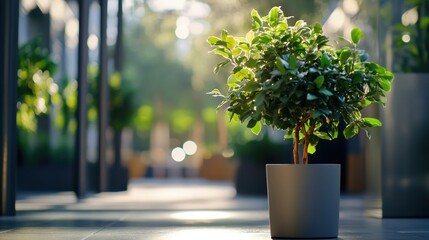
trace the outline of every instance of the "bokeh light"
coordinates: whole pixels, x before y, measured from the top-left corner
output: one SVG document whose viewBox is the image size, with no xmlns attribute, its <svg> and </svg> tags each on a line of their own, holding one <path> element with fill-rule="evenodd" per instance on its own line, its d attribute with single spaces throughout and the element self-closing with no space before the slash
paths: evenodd
<svg viewBox="0 0 429 240">
<path fill-rule="evenodd" d="M 411 39 L 411 38 L 410 34 L 406 33 L 405 32 L 402 36 L 402 41 L 406 43 L 409 43 Z"/>
<path fill-rule="evenodd" d="M 175 33 L 177 37 L 177 38 L 181 39 L 185 39 L 189 37 L 189 30 L 187 26 L 178 26 L 175 31 Z"/>
<path fill-rule="evenodd" d="M 403 25 L 406 26 L 412 25 L 416 24 L 416 23 L 418 19 L 418 15 L 417 8 L 412 8 L 403 13 L 401 19 Z"/>
<path fill-rule="evenodd" d="M 98 38 L 95 34 L 91 34 L 88 38 L 87 42 L 88 46 L 89 49 L 94 51 L 95 50 L 98 48 L 98 42 L 99 42 Z"/>
<path fill-rule="evenodd" d="M 359 6 L 356 0 L 344 0 L 343 3 L 343 8 L 346 13 L 352 16 L 356 15 L 359 11 Z"/>
<path fill-rule="evenodd" d="M 179 147 L 177 147 L 172 150 L 171 155 L 174 161 L 178 162 L 182 162 L 185 159 L 186 155 L 183 149 Z"/>
<path fill-rule="evenodd" d="M 188 155 L 193 155 L 195 154 L 197 150 L 197 146 L 196 143 L 190 140 L 188 141 L 187 141 L 183 144 L 183 148 L 184 152 Z"/>
</svg>

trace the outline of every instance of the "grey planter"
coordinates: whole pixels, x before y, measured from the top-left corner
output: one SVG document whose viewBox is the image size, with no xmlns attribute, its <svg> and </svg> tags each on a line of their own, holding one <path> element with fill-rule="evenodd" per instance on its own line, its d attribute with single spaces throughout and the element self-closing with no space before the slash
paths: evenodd
<svg viewBox="0 0 429 240">
<path fill-rule="evenodd" d="M 266 164 L 269 211 L 270 229 L 272 238 L 334 238 L 338 236 L 339 211 L 340 183 L 340 164 L 314 164 L 304 165 L 282 164 Z"/>
</svg>

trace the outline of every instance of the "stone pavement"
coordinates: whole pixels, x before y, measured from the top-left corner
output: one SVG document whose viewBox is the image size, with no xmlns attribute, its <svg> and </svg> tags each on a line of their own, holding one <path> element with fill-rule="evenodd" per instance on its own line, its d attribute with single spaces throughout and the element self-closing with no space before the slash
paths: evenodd
<svg viewBox="0 0 429 240">
<path fill-rule="evenodd" d="M 26 240 L 75 239 L 84 240 L 88 239 L 143 240 L 266 240 L 270 239 L 267 205 L 267 199 L 263 197 L 237 197 L 231 184 L 227 182 L 210 182 L 202 180 L 143 180 L 131 181 L 129 185 L 129 191 L 125 192 L 95 194 L 77 202 L 72 192 L 52 193 L 19 193 L 17 204 L 17 217 L 0 217 L 0 239 L 9 240 L 21 239 Z M 418 240 L 429 239 L 429 219 L 382 219 L 368 217 L 363 209 L 363 201 L 361 196 L 343 196 L 341 200 L 340 225 L 339 239 L 397 240 Z"/>
</svg>

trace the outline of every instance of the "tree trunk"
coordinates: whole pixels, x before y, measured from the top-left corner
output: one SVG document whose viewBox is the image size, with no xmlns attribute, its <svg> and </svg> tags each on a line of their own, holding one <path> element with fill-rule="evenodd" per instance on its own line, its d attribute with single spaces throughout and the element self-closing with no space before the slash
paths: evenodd
<svg viewBox="0 0 429 240">
<path fill-rule="evenodd" d="M 303 156 L 302 163 L 304 164 L 308 164 L 308 153 L 309 137 L 311 137 L 307 134 L 306 134 L 304 142 L 303 152 Z"/>
<path fill-rule="evenodd" d="M 305 126 L 303 126 L 303 132 L 305 136 L 303 151 L 303 156 L 302 163 L 304 164 L 308 164 L 308 149 L 310 142 L 310 138 L 314 132 L 315 126 L 310 124 L 308 131 L 305 128 Z"/>
<path fill-rule="evenodd" d="M 299 125 L 301 124 L 297 123 L 295 129 L 294 146 L 294 151 L 293 149 L 294 157 L 294 164 L 299 164 L 299 133 L 300 129 L 299 131 Z"/>
</svg>

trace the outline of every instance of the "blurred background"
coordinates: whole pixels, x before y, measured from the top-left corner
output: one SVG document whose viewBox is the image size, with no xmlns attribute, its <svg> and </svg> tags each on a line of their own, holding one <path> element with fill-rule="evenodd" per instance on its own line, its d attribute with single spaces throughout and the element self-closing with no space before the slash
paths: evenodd
<svg viewBox="0 0 429 240">
<path fill-rule="evenodd" d="M 309 24 L 322 23 L 325 33 L 333 39 L 332 45 L 343 44 L 339 37 L 349 38 L 351 28 L 360 27 L 366 34 L 360 47 L 367 50 L 371 59 L 380 63 L 396 73 L 420 73 L 429 71 L 429 5 L 427 0 L 307 0 L 303 1 L 281 0 L 260 1 L 256 0 L 109 0 L 107 7 L 106 39 L 100 39 L 102 12 L 98 1 L 88 1 L 87 38 L 87 81 L 85 151 L 87 186 L 90 191 L 97 191 L 98 168 L 100 161 L 105 161 L 108 168 L 123 169 L 126 174 L 106 173 L 111 186 L 121 181 L 126 183 L 109 190 L 126 190 L 127 179 L 142 178 L 197 178 L 232 181 L 240 194 L 265 194 L 265 163 L 289 163 L 292 157 L 291 142 L 284 140 L 281 132 L 264 129 L 260 136 L 255 136 L 239 124 L 226 119 L 222 111 L 216 112 L 218 100 L 205 94 L 214 88 L 225 89 L 226 70 L 214 76 L 213 69 L 221 59 L 211 54 L 206 40 L 209 35 L 219 35 L 224 28 L 234 35 L 244 35 L 250 28 L 251 21 L 250 12 L 253 8 L 265 16 L 272 6 L 281 6 L 286 15 L 296 17 L 290 20 L 305 19 Z M 21 0 L 19 14 L 18 128 L 18 190 L 35 190 L 68 191 L 73 189 L 73 176 L 76 147 L 78 97 L 79 27 L 83 26 L 79 19 L 79 2 L 72 0 Z M 397 138 L 406 143 L 405 136 L 386 136 L 381 132 L 413 132 L 400 125 L 390 124 L 392 111 L 387 113 L 375 106 L 367 112 L 385 118 L 388 127 L 372 130 L 373 138 L 370 143 L 364 136 L 358 136 L 347 142 L 341 137 L 335 141 L 320 143 L 317 151 L 309 161 L 315 163 L 342 163 L 342 192 L 357 193 L 368 192 L 380 197 L 384 180 L 382 176 L 384 149 L 385 139 Z M 100 156 L 99 148 L 100 124 L 100 68 L 107 74 L 108 90 L 106 101 L 108 112 L 104 113 L 107 118 L 105 155 Z M 423 124 L 419 129 L 427 134 L 427 97 L 421 100 L 423 110 L 418 110 Z M 427 155 L 423 157 L 422 181 L 427 192 L 429 186 Z M 100 58 L 101 42 L 106 42 L 105 56 Z M 100 59 L 108 61 L 103 66 Z M 395 164 L 388 164 L 391 170 Z M 404 105 L 395 105 L 402 109 Z"/>
</svg>

